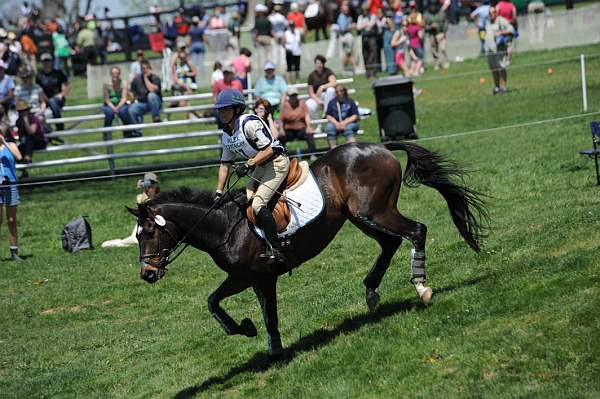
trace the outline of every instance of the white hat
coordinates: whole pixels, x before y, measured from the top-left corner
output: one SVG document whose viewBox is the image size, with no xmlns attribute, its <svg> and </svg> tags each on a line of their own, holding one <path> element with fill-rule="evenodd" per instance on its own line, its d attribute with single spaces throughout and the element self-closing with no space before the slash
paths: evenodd
<svg viewBox="0 0 600 399">
<path fill-rule="evenodd" d="M 276 69 L 276 67 L 274 63 L 270 61 L 266 61 L 266 63 L 264 65 L 263 70 Z"/>
<path fill-rule="evenodd" d="M 297 2 L 293 2 L 290 7 L 291 11 L 298 11 L 299 7 Z"/>
<path fill-rule="evenodd" d="M 255 11 L 258 12 L 268 12 L 268 10 L 267 6 L 261 3 L 260 3 L 255 6 Z"/>
</svg>

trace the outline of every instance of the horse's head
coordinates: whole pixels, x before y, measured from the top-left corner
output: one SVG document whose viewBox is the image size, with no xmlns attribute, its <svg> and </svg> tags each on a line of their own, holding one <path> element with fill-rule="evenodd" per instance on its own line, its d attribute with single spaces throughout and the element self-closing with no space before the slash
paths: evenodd
<svg viewBox="0 0 600 399">
<path fill-rule="evenodd" d="M 140 277 L 144 280 L 150 283 L 154 283 L 162 278 L 166 271 L 170 256 L 178 244 L 177 230 L 174 224 L 166 219 L 155 209 L 149 206 L 142 204 L 138 204 L 138 209 L 126 207 L 128 211 L 137 217 L 138 228 L 137 231 L 137 238 L 139 243 L 141 268 Z"/>
</svg>

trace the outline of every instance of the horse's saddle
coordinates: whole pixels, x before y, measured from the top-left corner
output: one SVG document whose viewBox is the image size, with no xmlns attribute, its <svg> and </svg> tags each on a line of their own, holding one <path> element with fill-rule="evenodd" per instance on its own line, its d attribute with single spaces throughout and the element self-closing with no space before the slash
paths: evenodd
<svg viewBox="0 0 600 399">
<path fill-rule="evenodd" d="M 275 194 L 267 206 L 271 209 L 277 226 L 277 231 L 281 233 L 286 229 L 291 219 L 290 209 L 289 208 L 285 196 L 286 192 L 292 191 L 302 185 L 308 177 L 309 169 L 308 163 L 305 161 L 298 162 L 297 158 L 291 158 L 288 174 L 285 180 L 280 186 L 278 191 L 284 195 Z M 255 215 L 251 206 L 248 206 L 247 211 L 247 218 L 252 224 L 256 224 L 256 220 Z M 250 200 L 254 196 L 254 192 L 249 195 Z"/>
</svg>

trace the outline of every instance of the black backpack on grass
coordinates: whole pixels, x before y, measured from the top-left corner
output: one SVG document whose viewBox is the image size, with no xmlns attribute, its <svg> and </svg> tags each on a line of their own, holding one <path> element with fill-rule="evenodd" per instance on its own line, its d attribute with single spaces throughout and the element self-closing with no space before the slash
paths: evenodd
<svg viewBox="0 0 600 399">
<path fill-rule="evenodd" d="M 65 225 L 61 233 L 62 245 L 64 250 L 73 253 L 85 249 L 93 249 L 91 228 L 84 216 L 82 216 L 72 221 Z"/>
</svg>

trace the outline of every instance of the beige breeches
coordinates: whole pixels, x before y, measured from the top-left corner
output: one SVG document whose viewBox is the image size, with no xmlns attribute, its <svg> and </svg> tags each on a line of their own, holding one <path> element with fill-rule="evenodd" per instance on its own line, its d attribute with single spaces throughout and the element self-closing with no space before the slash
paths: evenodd
<svg viewBox="0 0 600 399">
<path fill-rule="evenodd" d="M 247 192 L 250 196 L 255 190 L 257 183 L 258 185 L 251 206 L 256 215 L 262 207 L 266 207 L 269 202 L 279 187 L 286 177 L 289 169 L 289 157 L 280 155 L 273 160 L 265 164 L 256 167 L 252 175 L 256 179 L 263 183 L 259 184 L 253 180 L 249 180 L 246 186 Z"/>
</svg>

